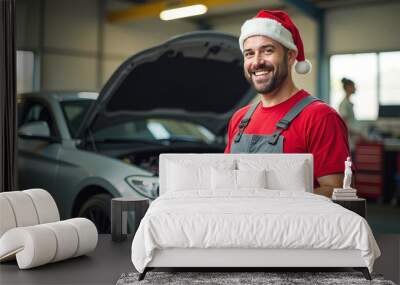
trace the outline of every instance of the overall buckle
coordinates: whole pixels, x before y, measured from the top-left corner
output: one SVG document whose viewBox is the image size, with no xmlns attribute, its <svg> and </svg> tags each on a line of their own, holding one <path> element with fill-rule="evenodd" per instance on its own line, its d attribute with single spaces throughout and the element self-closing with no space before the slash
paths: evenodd
<svg viewBox="0 0 400 285">
<path fill-rule="evenodd" d="M 235 143 L 238 143 L 240 140 L 245 128 L 248 124 L 250 120 L 250 118 L 245 118 L 247 119 L 243 119 L 240 123 L 238 129 L 239 127 L 239 132 L 237 134 L 234 140 Z"/>
<path fill-rule="evenodd" d="M 281 130 L 279 130 L 275 132 L 270 136 L 268 138 L 268 143 L 273 145 L 277 145 L 275 144 L 277 143 L 281 133 Z"/>
</svg>

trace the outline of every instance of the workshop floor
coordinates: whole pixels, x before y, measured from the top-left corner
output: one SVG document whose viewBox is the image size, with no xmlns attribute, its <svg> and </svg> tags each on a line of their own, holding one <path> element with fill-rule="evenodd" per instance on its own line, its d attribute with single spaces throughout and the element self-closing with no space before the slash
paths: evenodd
<svg viewBox="0 0 400 285">
<path fill-rule="evenodd" d="M 374 202 L 367 202 L 367 220 L 371 227 L 374 233 L 396 234 L 400 234 L 400 205 L 381 204 Z"/>
</svg>

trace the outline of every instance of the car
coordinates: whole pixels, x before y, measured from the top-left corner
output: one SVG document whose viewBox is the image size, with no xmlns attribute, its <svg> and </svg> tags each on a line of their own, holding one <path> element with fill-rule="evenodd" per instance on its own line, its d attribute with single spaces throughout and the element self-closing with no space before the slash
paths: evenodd
<svg viewBox="0 0 400 285">
<path fill-rule="evenodd" d="M 18 106 L 18 180 L 20 189 L 43 188 L 50 192 L 57 204 L 63 219 L 79 216 L 91 219 L 101 233 L 110 232 L 110 198 L 115 197 L 137 197 L 155 199 L 158 195 L 158 158 L 160 153 L 218 153 L 224 150 L 227 124 L 234 111 L 250 102 L 256 94 L 244 78 L 242 60 L 236 37 L 213 32 L 197 32 L 176 37 L 159 46 L 141 52 L 127 59 L 114 73 L 99 93 L 78 91 L 70 92 L 37 92 L 19 95 L 17 100 Z"/>
</svg>

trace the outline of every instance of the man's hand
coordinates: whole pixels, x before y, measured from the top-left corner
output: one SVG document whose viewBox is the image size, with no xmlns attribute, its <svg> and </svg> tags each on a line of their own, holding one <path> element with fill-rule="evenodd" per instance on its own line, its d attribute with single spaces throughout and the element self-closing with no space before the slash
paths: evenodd
<svg viewBox="0 0 400 285">
<path fill-rule="evenodd" d="M 330 175 L 324 176 L 317 178 L 318 184 L 319 182 L 320 187 L 314 189 L 314 193 L 316 194 L 323 195 L 330 198 L 332 197 L 333 189 L 336 188 L 342 188 L 344 175 L 342 174 L 334 174 Z"/>
</svg>

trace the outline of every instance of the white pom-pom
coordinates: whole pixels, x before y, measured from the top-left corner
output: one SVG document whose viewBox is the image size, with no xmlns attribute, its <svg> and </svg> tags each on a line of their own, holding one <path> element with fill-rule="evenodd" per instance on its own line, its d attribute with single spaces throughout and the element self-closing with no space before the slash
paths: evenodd
<svg viewBox="0 0 400 285">
<path fill-rule="evenodd" d="M 310 62 L 306 59 L 304 61 L 300 61 L 295 64 L 295 69 L 297 73 L 302 74 L 306 74 L 310 72 L 311 72 L 312 66 Z"/>
</svg>

